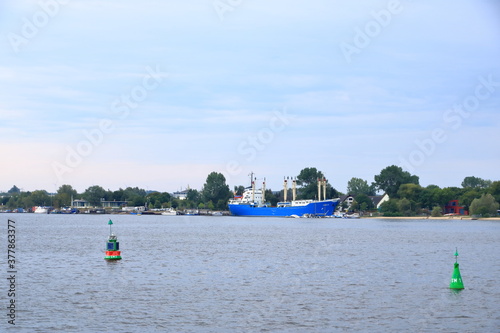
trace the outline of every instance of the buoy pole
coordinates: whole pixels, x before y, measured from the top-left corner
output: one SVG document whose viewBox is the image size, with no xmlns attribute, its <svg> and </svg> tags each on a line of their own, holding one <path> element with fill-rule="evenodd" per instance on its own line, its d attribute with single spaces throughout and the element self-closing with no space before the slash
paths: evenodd
<svg viewBox="0 0 500 333">
<path fill-rule="evenodd" d="M 456 248 L 455 256 L 456 260 L 454 264 L 454 268 L 452 276 L 450 283 L 450 289 L 464 289 L 464 285 L 462 279 L 459 268 L 458 259 L 458 251 Z"/>
</svg>

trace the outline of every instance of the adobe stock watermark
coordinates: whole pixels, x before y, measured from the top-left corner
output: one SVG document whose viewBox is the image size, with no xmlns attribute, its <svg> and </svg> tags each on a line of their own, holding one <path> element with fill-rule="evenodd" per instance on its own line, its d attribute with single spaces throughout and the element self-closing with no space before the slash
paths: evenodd
<svg viewBox="0 0 500 333">
<path fill-rule="evenodd" d="M 237 146 L 237 152 L 241 157 L 243 161 L 235 160 L 229 161 L 226 165 L 226 170 L 227 178 L 241 174 L 243 170 L 242 163 L 247 164 L 255 160 L 259 152 L 261 152 L 265 150 L 267 146 L 273 142 L 277 133 L 283 132 L 292 122 L 296 116 L 288 113 L 286 109 L 279 111 L 274 111 L 268 122 L 267 126 L 263 127 L 254 135 L 250 135 Z"/>
<path fill-rule="evenodd" d="M 214 9 L 218 16 L 221 21 L 223 21 L 225 16 L 227 12 L 232 12 L 243 3 L 243 0 L 214 0 L 212 4 Z"/>
<path fill-rule="evenodd" d="M 461 103 L 454 104 L 451 109 L 446 110 L 443 115 L 444 126 L 433 129 L 429 137 L 422 140 L 414 140 L 417 148 L 410 152 L 407 158 L 400 156 L 400 166 L 408 171 L 413 173 L 417 167 L 421 166 L 427 158 L 434 154 L 438 145 L 445 143 L 448 139 L 447 128 L 450 128 L 455 131 L 461 127 L 465 119 L 468 119 L 474 112 L 478 110 L 482 103 L 492 96 L 500 86 L 500 81 L 494 81 L 493 75 L 489 74 L 487 77 L 481 76 L 477 77 L 479 82 L 474 89 L 474 93 L 469 95 L 463 99 Z"/>
<path fill-rule="evenodd" d="M 59 182 L 63 184 L 63 176 L 68 173 L 72 172 L 81 165 L 85 157 L 91 155 L 94 150 L 103 143 L 106 135 L 112 133 L 116 127 L 117 121 L 125 119 L 130 115 L 131 110 L 135 109 L 148 97 L 150 92 L 158 88 L 168 74 L 165 72 L 161 72 L 158 64 L 154 69 L 149 66 L 145 66 L 146 73 L 143 77 L 141 83 L 133 86 L 127 94 L 123 94 L 112 103 L 110 109 L 113 114 L 117 118 L 104 118 L 99 121 L 97 127 L 91 130 L 82 130 L 83 138 L 73 147 L 69 145 L 66 146 L 66 153 L 63 161 L 54 161 L 50 164 Z"/>
<path fill-rule="evenodd" d="M 404 10 L 399 0 L 390 0 L 387 4 L 386 9 L 382 9 L 378 11 L 373 10 L 370 14 L 373 19 L 366 22 L 363 28 L 357 26 L 353 29 L 355 33 L 351 43 L 341 42 L 339 46 L 345 59 L 349 63 L 351 63 L 353 54 L 360 54 L 362 50 L 369 46 L 372 40 L 381 34 L 384 28 L 390 25 L 394 16 L 399 14 Z"/>
<path fill-rule="evenodd" d="M 23 17 L 22 22 L 23 22 L 21 27 L 19 33 L 10 32 L 7 34 L 7 38 L 14 52 L 18 54 L 22 47 L 26 45 L 39 34 L 40 30 L 47 26 L 52 19 L 60 13 L 61 6 L 69 4 L 69 0 L 40 0 L 38 3 L 39 9 L 29 18 Z"/>
</svg>

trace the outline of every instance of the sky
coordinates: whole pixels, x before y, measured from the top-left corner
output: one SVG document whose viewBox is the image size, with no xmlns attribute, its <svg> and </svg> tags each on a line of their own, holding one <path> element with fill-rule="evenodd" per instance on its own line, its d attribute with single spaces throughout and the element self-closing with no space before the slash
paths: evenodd
<svg viewBox="0 0 500 333">
<path fill-rule="evenodd" d="M 386 166 L 397 165 L 420 178 L 420 185 L 459 186 L 467 175 L 500 181 L 500 2 L 492 0 L 462 1 L 436 1 L 238 0 L 106 0 L 51 0 L 21 1 L 9 0 L 0 2 L 0 193 L 15 185 L 26 192 L 41 189 L 53 192 L 66 183 L 80 192 L 95 184 L 111 190 L 132 187 L 171 192 L 189 187 L 200 190 L 210 172 L 223 173 L 229 186 L 249 185 L 249 174 L 253 172 L 259 183 L 265 179 L 269 189 L 280 190 L 284 177 L 296 177 L 303 168 L 318 168 L 336 189 L 345 193 L 348 181 L 354 177 L 371 182 Z"/>
</svg>

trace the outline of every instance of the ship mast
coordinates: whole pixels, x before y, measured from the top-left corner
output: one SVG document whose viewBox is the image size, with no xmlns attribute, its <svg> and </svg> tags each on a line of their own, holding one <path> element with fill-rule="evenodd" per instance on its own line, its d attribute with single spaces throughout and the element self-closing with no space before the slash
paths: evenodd
<svg viewBox="0 0 500 333">
<path fill-rule="evenodd" d="M 250 174 L 251 179 L 252 193 L 252 202 L 254 205 L 255 201 L 255 188 L 254 175 L 253 177 L 254 173 L 252 171 Z"/>
<path fill-rule="evenodd" d="M 266 191 L 265 177 L 262 185 L 262 204 L 266 203 L 265 202 L 265 189 Z"/>
<path fill-rule="evenodd" d="M 318 185 L 318 201 L 321 201 L 321 192 L 322 182 L 320 178 L 317 179 Z"/>
<path fill-rule="evenodd" d="M 326 200 L 326 196 L 327 184 L 326 178 L 323 178 L 323 199 Z"/>
<path fill-rule="evenodd" d="M 288 201 L 287 200 L 287 195 L 288 187 L 287 180 L 285 177 L 284 182 L 284 202 Z"/>
<path fill-rule="evenodd" d="M 292 200 L 295 201 L 296 199 L 296 179 L 293 179 L 292 186 Z"/>
</svg>

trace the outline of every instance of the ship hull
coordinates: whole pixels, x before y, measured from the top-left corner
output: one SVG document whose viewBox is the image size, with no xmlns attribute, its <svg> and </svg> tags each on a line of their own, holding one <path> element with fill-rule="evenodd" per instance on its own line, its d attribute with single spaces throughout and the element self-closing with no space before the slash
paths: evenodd
<svg viewBox="0 0 500 333">
<path fill-rule="evenodd" d="M 313 202 L 303 206 L 272 207 L 267 207 L 263 206 L 259 207 L 246 204 L 229 204 L 229 209 L 232 215 L 239 216 L 251 216 L 274 217 L 285 217 L 295 215 L 300 217 L 305 215 L 318 216 L 330 216 L 333 214 L 338 203 L 338 200 L 325 200 L 323 201 Z"/>
</svg>

